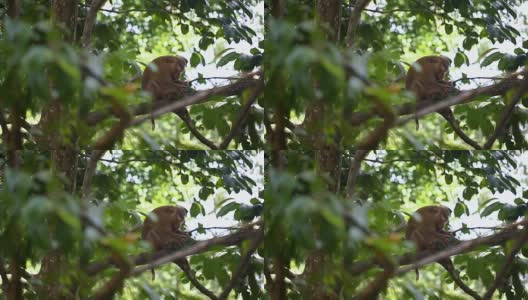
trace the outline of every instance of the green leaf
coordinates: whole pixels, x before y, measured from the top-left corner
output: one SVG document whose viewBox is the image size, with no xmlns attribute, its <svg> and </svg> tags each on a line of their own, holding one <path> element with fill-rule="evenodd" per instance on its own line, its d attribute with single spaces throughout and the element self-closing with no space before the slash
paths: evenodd
<svg viewBox="0 0 528 300">
<path fill-rule="evenodd" d="M 226 214 L 239 208 L 240 204 L 235 202 L 232 202 L 228 203 L 221 208 L 216 215 L 219 217 L 225 216 Z"/>
<path fill-rule="evenodd" d="M 495 52 L 489 55 L 482 61 L 481 66 L 482 67 L 488 66 L 489 65 L 495 61 L 496 61 L 502 58 L 504 54 L 500 52 Z"/>
<path fill-rule="evenodd" d="M 489 215 L 495 211 L 499 210 L 505 205 L 502 203 L 498 202 L 494 202 L 485 208 L 480 215 L 482 216 L 480 217 L 485 217 Z"/>
<path fill-rule="evenodd" d="M 222 57 L 218 62 L 217 65 L 217 67 L 221 67 L 232 61 L 236 60 L 240 55 L 239 53 L 235 52 L 230 52 Z"/>
<path fill-rule="evenodd" d="M 191 217 L 195 217 L 199 215 L 197 214 L 200 214 L 201 210 L 200 206 L 197 202 L 193 202 L 191 206 L 190 211 Z"/>
<path fill-rule="evenodd" d="M 455 207 L 454 212 L 456 217 L 460 217 L 465 211 L 464 206 L 459 202 L 458 201 Z"/>
</svg>

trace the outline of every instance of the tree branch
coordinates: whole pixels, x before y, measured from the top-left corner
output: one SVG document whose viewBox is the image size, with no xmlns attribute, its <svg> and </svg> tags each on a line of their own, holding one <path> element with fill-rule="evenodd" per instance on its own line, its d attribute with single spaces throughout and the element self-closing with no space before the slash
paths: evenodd
<svg viewBox="0 0 528 300">
<path fill-rule="evenodd" d="M 96 300 L 101 300 L 112 299 L 115 293 L 123 287 L 124 281 L 128 276 L 131 269 L 129 263 L 121 257 L 116 257 L 117 264 L 119 267 L 119 271 L 103 286 L 95 293 L 94 298 Z"/>
<path fill-rule="evenodd" d="M 179 116 L 181 120 L 185 123 L 187 127 L 193 136 L 197 138 L 199 141 L 207 146 L 212 150 L 217 150 L 218 148 L 213 142 L 208 139 L 203 135 L 200 132 L 195 126 L 193 121 L 189 115 L 188 111 L 185 108 L 185 113 L 174 112 L 175 114 Z"/>
<path fill-rule="evenodd" d="M 528 79 L 525 79 L 517 91 L 513 97 L 511 101 L 504 111 L 500 119 L 495 128 L 494 132 L 487 141 L 484 145 L 484 149 L 490 149 L 493 144 L 498 137 L 503 132 L 507 125 L 515 108 L 521 99 L 521 97 L 525 94 L 528 89 Z"/>
<path fill-rule="evenodd" d="M 350 18 L 348 24 L 346 36 L 345 41 L 346 41 L 346 45 L 348 48 L 352 47 L 355 41 L 356 30 L 360 20 L 362 11 L 364 10 L 370 1 L 371 0 L 357 0 L 352 11 L 351 12 Z"/>
<path fill-rule="evenodd" d="M 204 103 L 209 101 L 213 101 L 212 97 L 217 96 L 222 96 L 226 97 L 240 94 L 244 90 L 255 86 L 258 80 L 251 78 L 245 78 L 235 82 L 224 86 L 212 88 L 208 90 L 198 91 L 194 94 L 188 97 L 167 99 L 162 101 L 157 101 L 153 103 L 149 101 L 141 104 L 128 106 L 128 110 L 135 116 L 150 114 L 152 110 L 164 107 L 170 104 L 179 103 L 185 100 L 185 104 L 177 106 L 180 108 L 199 103 Z M 111 108 L 104 111 L 99 111 L 88 113 L 84 120 L 90 127 L 96 125 L 115 113 Z M 150 120 L 150 115 L 145 118 Z M 164 112 L 157 115 L 161 115 L 168 112 Z"/>
<path fill-rule="evenodd" d="M 263 80 L 264 79 L 260 79 L 255 87 L 252 91 L 246 103 L 243 107 L 236 121 L 232 125 L 230 133 L 227 135 L 218 148 L 223 150 L 227 148 L 232 139 L 237 135 L 240 129 L 244 123 L 251 108 L 256 101 L 257 98 L 261 93 L 264 87 Z"/>
<path fill-rule="evenodd" d="M 177 251 L 171 250 L 162 250 L 154 253 L 148 252 L 135 256 L 129 257 L 128 260 L 133 262 L 134 266 L 144 265 L 148 264 L 147 266 L 141 267 L 133 271 L 133 275 L 139 274 L 154 267 L 165 264 L 184 257 L 209 251 L 214 246 L 220 245 L 229 246 L 235 245 L 247 239 L 254 239 L 260 229 L 246 229 L 235 233 L 221 237 L 212 238 L 208 240 L 200 241 L 193 245 Z M 88 276 L 93 276 L 113 265 L 115 265 L 114 259 L 109 258 L 103 261 L 91 263 L 84 269 Z"/>
<path fill-rule="evenodd" d="M 252 242 L 249 248 L 246 253 L 241 260 L 239 266 L 233 274 L 231 280 L 224 290 L 217 299 L 222 300 L 227 299 L 231 291 L 236 285 L 245 273 L 251 257 L 254 252 L 255 252 L 262 242 L 264 237 L 263 231 L 259 231 L 257 236 Z"/>
<path fill-rule="evenodd" d="M 465 142 L 476 150 L 482 150 L 482 148 L 478 143 L 474 141 L 462 131 L 453 115 L 452 111 L 450 116 L 447 116 L 443 114 L 442 115 L 444 118 L 452 128 L 457 135 Z"/>
<path fill-rule="evenodd" d="M 84 22 L 83 34 L 81 38 L 81 43 L 83 47 L 90 47 L 92 33 L 96 18 L 98 12 L 104 4 L 106 0 L 92 0 L 89 11 L 86 17 L 85 24 Z"/>
<path fill-rule="evenodd" d="M 507 231 L 484 237 L 477 238 L 472 240 L 464 241 L 457 245 L 438 252 L 430 251 L 424 251 L 422 255 L 418 255 L 420 259 L 416 261 L 403 259 L 399 265 L 407 263 L 412 264 L 412 265 L 400 268 L 395 274 L 400 275 L 412 270 L 415 268 L 423 266 L 451 256 L 470 252 L 479 246 L 484 245 L 489 245 L 491 246 L 501 244 L 511 239 L 517 238 L 524 233 L 524 230 L 513 230 L 511 231 Z"/>
<path fill-rule="evenodd" d="M 396 258 L 399 265 L 412 265 L 401 269 L 397 271 L 397 274 L 402 274 L 415 268 L 434 262 L 439 259 L 446 258 L 454 255 L 467 253 L 472 251 L 477 247 L 481 245 L 495 246 L 503 243 L 511 239 L 517 238 L 522 232 L 522 230 L 507 230 L 488 236 L 466 241 L 454 246 L 440 252 L 428 251 L 424 251 L 418 254 L 413 253 L 409 253 Z M 356 276 L 379 264 L 374 260 L 369 261 L 359 261 L 346 268 L 351 275 Z"/>
<path fill-rule="evenodd" d="M 500 271 L 496 275 L 495 280 L 491 287 L 487 290 L 482 299 L 486 300 L 490 300 L 495 291 L 505 280 L 509 275 L 511 271 L 511 267 L 512 267 L 515 256 L 521 249 L 528 240 L 528 228 L 526 228 L 523 235 L 518 239 L 508 255 L 507 254 L 506 260 L 503 266 Z"/>
</svg>

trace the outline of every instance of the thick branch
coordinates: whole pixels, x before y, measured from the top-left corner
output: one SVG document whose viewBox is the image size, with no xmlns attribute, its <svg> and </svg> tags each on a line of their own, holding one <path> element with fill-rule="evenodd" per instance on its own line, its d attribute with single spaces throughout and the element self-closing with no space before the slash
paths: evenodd
<svg viewBox="0 0 528 300">
<path fill-rule="evenodd" d="M 479 96 L 493 96 L 502 95 L 512 88 L 519 86 L 522 82 L 521 80 L 509 78 L 499 83 L 484 87 L 480 87 L 472 90 L 462 91 L 456 96 L 445 99 L 447 100 L 425 101 L 421 102 L 417 108 L 414 102 L 397 106 L 393 106 L 392 110 L 399 116 L 408 115 L 412 115 L 398 121 L 396 125 L 400 125 L 409 121 L 414 120 L 414 113 L 416 112 L 417 116 L 421 116 L 435 112 L 440 108 L 446 108 L 458 104 L 469 103 L 473 101 L 477 101 Z M 357 112 L 350 114 L 348 119 L 350 125 L 356 126 L 365 122 L 377 113 L 369 111 L 367 112 Z M 428 106 L 428 109 L 424 110 L 416 111 L 416 109 Z M 434 104 L 440 105 L 429 109 Z"/>
<path fill-rule="evenodd" d="M 419 255 L 420 259 L 416 261 L 409 260 L 408 263 L 412 263 L 412 265 L 400 268 L 396 273 L 398 276 L 412 270 L 417 267 L 423 266 L 451 256 L 470 252 L 474 250 L 479 246 L 484 245 L 488 245 L 492 246 L 501 244 L 509 240 L 518 238 L 525 231 L 521 230 L 513 230 L 511 231 L 507 231 L 488 236 L 462 242 L 460 244 L 438 252 L 424 251 L 423 255 Z M 400 264 L 405 264 L 406 260 L 402 260 Z"/>
<path fill-rule="evenodd" d="M 350 19 L 349 19 L 347 31 L 346 36 L 346 46 L 348 47 L 352 47 L 355 41 L 357 26 L 359 23 L 362 11 L 364 10 L 370 1 L 371 0 L 357 0 L 351 13 Z"/>
<path fill-rule="evenodd" d="M 136 275 L 153 267 L 168 263 L 184 257 L 209 251 L 214 246 L 220 245 L 229 246 L 238 244 L 242 241 L 255 238 L 260 230 L 261 229 L 247 229 L 226 236 L 213 238 L 208 240 L 200 241 L 189 247 L 177 251 L 171 250 L 162 250 L 154 253 L 150 252 L 127 258 L 130 262 L 131 260 L 135 266 L 148 264 L 149 265 L 134 270 L 133 274 Z M 85 270 L 86 273 L 91 276 L 95 275 L 100 272 L 115 264 L 112 259 L 106 259 L 105 261 L 92 263 L 87 266 Z"/>
<path fill-rule="evenodd" d="M 503 243 L 511 239 L 517 238 L 523 232 L 520 230 L 509 230 L 485 237 L 478 238 L 471 240 L 465 241 L 458 245 L 449 248 L 440 252 L 428 251 L 424 251 L 419 254 L 410 253 L 402 256 L 397 259 L 399 265 L 406 265 L 413 264 L 410 266 L 399 269 L 397 274 L 402 274 L 417 267 L 425 265 L 436 261 L 440 259 L 449 257 L 453 255 L 467 253 L 472 251 L 477 247 L 481 245 L 495 246 Z M 352 275 L 356 276 L 379 264 L 375 261 L 361 261 L 355 263 L 346 269 Z"/>
<path fill-rule="evenodd" d="M 240 94 L 244 90 L 255 86 L 258 80 L 250 78 L 246 78 L 225 86 L 212 88 L 208 90 L 200 91 L 191 96 L 182 98 L 181 100 L 177 98 L 160 101 L 156 101 L 156 103 L 147 102 L 136 105 L 130 105 L 127 110 L 133 112 L 133 115 L 145 115 L 150 114 L 151 111 L 164 107 L 166 107 L 170 104 L 179 103 L 178 108 L 182 108 L 190 105 L 212 101 L 214 96 L 221 96 L 226 97 Z M 115 113 L 112 109 L 108 109 L 105 111 L 99 111 L 90 113 L 86 116 L 85 121 L 89 126 L 94 126 L 101 122 Z M 149 115 L 144 119 L 150 119 Z M 167 112 L 164 112 L 157 115 L 160 115 Z"/>
<path fill-rule="evenodd" d="M 115 293 L 119 291 L 123 287 L 124 281 L 128 276 L 130 272 L 130 266 L 127 261 L 123 260 L 124 259 L 119 257 L 115 259 L 118 261 L 119 271 L 103 286 L 95 293 L 94 298 L 95 300 L 99 300 L 112 299 Z"/>
</svg>

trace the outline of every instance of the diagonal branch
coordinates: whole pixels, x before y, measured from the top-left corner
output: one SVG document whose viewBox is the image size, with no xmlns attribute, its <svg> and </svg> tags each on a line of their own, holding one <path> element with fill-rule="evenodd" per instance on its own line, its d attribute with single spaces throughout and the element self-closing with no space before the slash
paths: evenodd
<svg viewBox="0 0 528 300">
<path fill-rule="evenodd" d="M 227 148 L 232 139 L 237 135 L 247 118 L 248 113 L 258 97 L 261 93 L 264 87 L 263 79 L 261 79 L 251 93 L 247 102 L 242 109 L 237 120 L 233 122 L 231 130 L 229 134 L 225 138 L 218 148 L 223 150 Z"/>
<path fill-rule="evenodd" d="M 522 96 L 527 92 L 528 88 L 528 81 L 526 78 L 521 85 L 518 91 L 514 95 L 512 100 L 504 111 L 500 119 L 495 128 L 494 132 L 486 142 L 483 149 L 490 149 L 493 144 L 498 137 L 503 132 L 507 125 L 515 108 L 521 99 Z"/>
<path fill-rule="evenodd" d="M 483 298 L 485 300 L 490 300 L 495 291 L 509 275 L 515 256 L 521 249 L 525 245 L 528 240 L 528 229 L 525 229 L 523 235 L 517 240 L 515 244 L 506 258 L 506 262 L 504 264 L 502 268 L 497 274 L 494 282 L 484 295 Z"/>
<path fill-rule="evenodd" d="M 154 253 L 150 252 L 143 253 L 136 256 L 129 257 L 128 260 L 133 262 L 133 265 L 137 266 L 142 265 L 148 265 L 134 270 L 133 275 L 139 274 L 154 267 L 161 265 L 189 256 L 209 251 L 212 247 L 221 245 L 226 246 L 230 246 L 238 244 L 242 241 L 255 238 L 261 229 L 246 229 L 229 235 L 213 238 L 208 240 L 200 241 L 193 245 L 177 251 L 171 250 L 162 250 Z M 106 259 L 106 260 L 89 264 L 85 269 L 85 271 L 90 277 L 116 264 L 112 258 Z"/>
<path fill-rule="evenodd" d="M 454 246 L 440 252 L 428 251 L 424 251 L 419 254 L 409 253 L 396 258 L 398 265 L 412 265 L 400 268 L 397 272 L 398 275 L 413 270 L 418 267 L 435 262 L 440 259 L 446 258 L 455 255 L 467 253 L 472 251 L 479 246 L 484 245 L 493 246 L 502 244 L 509 240 L 518 238 L 523 232 L 522 230 L 507 230 L 488 236 L 466 241 Z M 346 270 L 353 276 L 357 276 L 378 265 L 379 263 L 374 260 L 369 261 L 360 261 L 348 266 Z"/>
<path fill-rule="evenodd" d="M 484 245 L 488 245 L 492 246 L 501 244 L 511 239 L 515 239 L 524 234 L 524 230 L 514 230 L 510 231 L 507 231 L 488 236 L 462 242 L 460 244 L 438 252 L 424 251 L 423 255 L 419 255 L 420 259 L 416 261 L 402 261 L 401 265 L 406 262 L 413 265 L 402 267 L 395 274 L 400 275 L 419 267 L 447 258 L 451 256 L 470 252 L 474 250 L 479 246 Z"/>
<path fill-rule="evenodd" d="M 235 272 L 232 275 L 231 280 L 227 286 L 217 299 L 221 300 L 225 300 L 229 295 L 231 291 L 244 275 L 246 271 L 252 255 L 255 252 L 262 242 L 264 238 L 264 234 L 263 231 L 259 231 L 258 235 L 252 242 L 249 248 L 244 256 Z"/>
<path fill-rule="evenodd" d="M 180 99 L 178 98 L 168 99 L 154 103 L 150 101 L 135 105 L 130 105 L 127 110 L 133 113 L 134 116 L 143 115 L 148 115 L 154 109 L 164 107 L 172 103 L 179 103 L 185 99 L 186 103 L 180 107 L 184 107 L 199 103 L 203 103 L 215 100 L 213 97 L 218 96 L 226 97 L 240 94 L 244 90 L 255 86 L 258 80 L 248 77 L 227 85 L 219 87 L 215 87 L 208 90 L 199 91 L 191 96 L 185 97 Z M 84 120 L 89 126 L 94 126 L 116 113 L 111 109 L 105 109 L 107 110 L 91 112 L 87 115 Z M 168 112 L 164 112 L 160 114 L 167 113 Z M 203 98 L 205 94 L 205 100 Z"/>
</svg>

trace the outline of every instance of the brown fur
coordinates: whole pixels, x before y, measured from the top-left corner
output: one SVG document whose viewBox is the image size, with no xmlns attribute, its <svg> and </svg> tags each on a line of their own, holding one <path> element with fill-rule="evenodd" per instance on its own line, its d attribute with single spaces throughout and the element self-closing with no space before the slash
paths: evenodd
<svg viewBox="0 0 528 300">
<path fill-rule="evenodd" d="M 169 55 L 156 58 L 144 69 L 142 80 L 142 89 L 152 94 L 153 102 L 167 99 L 168 96 L 176 94 L 177 95 L 181 95 L 188 88 L 188 83 L 180 79 L 181 76 L 184 72 L 187 61 L 184 57 L 176 55 L 172 56 Z M 188 111 L 184 108 L 175 113 L 186 115 Z M 152 117 L 152 127 L 154 130 L 155 124 L 154 119 Z M 152 65 L 156 65 L 153 69 Z"/>
<path fill-rule="evenodd" d="M 438 98 L 442 98 L 448 95 L 448 93 L 453 84 L 445 79 L 447 75 L 451 61 L 448 57 L 442 56 L 432 56 L 425 56 L 420 58 L 409 68 L 406 79 L 406 89 L 411 91 L 415 94 L 418 108 L 421 102 Z M 448 108 L 438 112 L 442 114 L 452 115 L 452 111 Z M 419 129 L 419 123 L 416 117 L 416 129 Z"/>
</svg>

